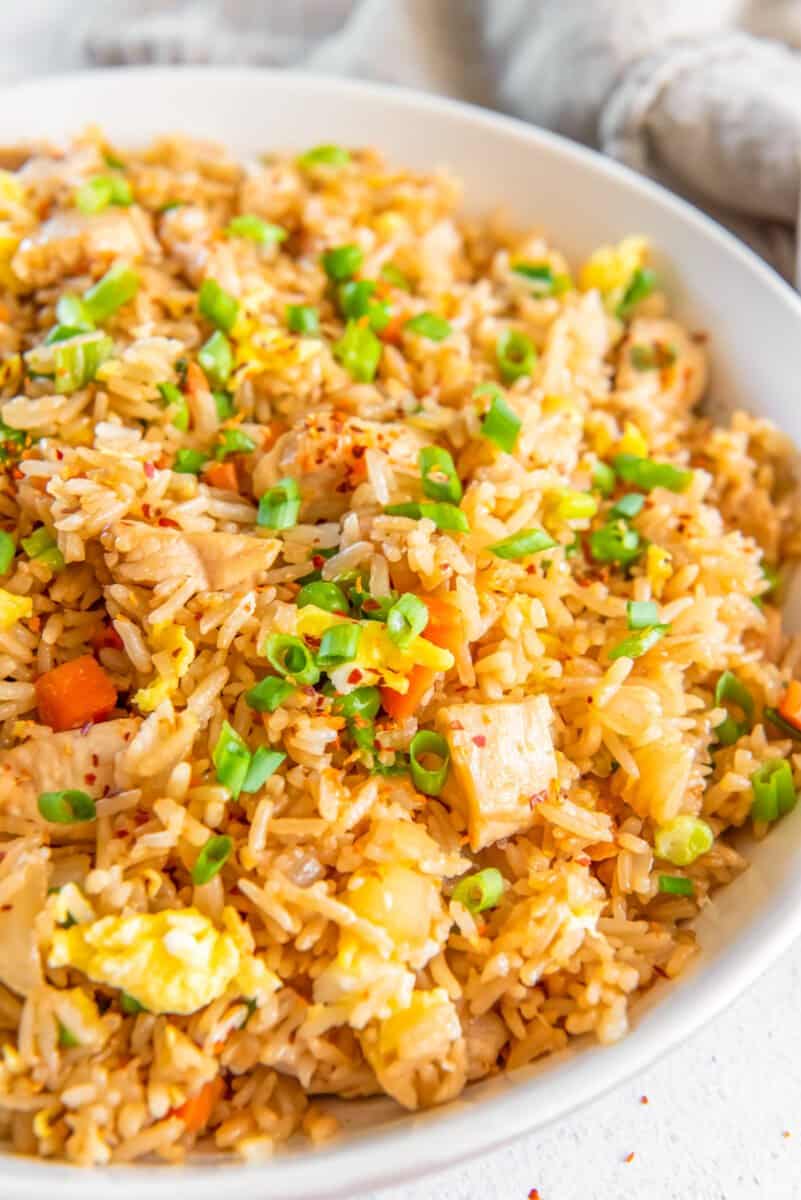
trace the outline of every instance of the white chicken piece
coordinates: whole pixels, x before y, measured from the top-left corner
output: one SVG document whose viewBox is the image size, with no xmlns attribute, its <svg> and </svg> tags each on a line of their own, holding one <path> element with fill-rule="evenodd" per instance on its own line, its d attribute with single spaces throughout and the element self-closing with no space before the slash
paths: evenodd
<svg viewBox="0 0 801 1200">
<path fill-rule="evenodd" d="M 87 218 L 77 211 L 56 214 L 22 240 L 12 260 L 12 269 L 22 284 L 31 289 L 53 284 L 66 276 L 85 271 L 94 261 L 106 259 L 109 266 L 113 260 L 133 260 L 141 257 L 145 248 L 139 231 L 129 211 L 124 208 L 113 207 L 102 213 Z"/>
<path fill-rule="evenodd" d="M 127 778 L 121 764 L 121 755 L 141 724 L 137 719 L 120 719 L 94 724 L 85 733 L 80 730 L 65 731 L 41 738 L 32 738 L 12 749 L 0 752 L 0 830 L 10 833 L 27 834 L 46 831 L 52 840 L 60 843 L 79 840 L 87 836 L 87 823 L 57 824 L 46 821 L 39 812 L 37 801 L 40 793 L 78 788 L 96 800 L 111 791 L 127 786 Z"/>
<path fill-rule="evenodd" d="M 617 393 L 635 392 L 640 399 L 644 390 L 659 394 L 659 406 L 668 411 L 689 410 L 699 401 L 706 387 L 707 373 L 706 355 L 702 345 L 675 321 L 665 318 L 642 317 L 633 321 L 621 353 L 616 380 Z M 652 367 L 637 366 L 637 362 L 654 362 Z"/>
<path fill-rule="evenodd" d="M 192 580 L 196 591 L 228 590 L 244 583 L 252 585 L 259 574 L 269 568 L 277 556 L 281 543 L 276 539 L 212 531 L 186 532 L 166 527 L 154 527 L 140 522 L 122 521 L 113 526 L 105 540 L 107 548 L 106 561 L 116 579 L 145 586 L 154 586 L 166 579 Z"/>
<path fill-rule="evenodd" d="M 478 851 L 504 837 L 509 837 L 530 827 L 534 819 L 532 798 L 547 789 L 556 775 L 557 767 L 550 729 L 552 714 L 548 698 L 537 695 L 520 702 L 466 703 L 446 706 L 438 712 L 437 725 L 449 744 L 453 778 L 443 796 L 462 807 L 467 822 L 471 850 Z"/>
<path fill-rule="evenodd" d="M 327 409 L 307 414 L 278 439 L 270 451 L 261 458 L 254 471 L 253 482 L 255 494 L 261 495 L 283 477 L 292 476 L 300 481 L 303 500 L 303 517 L 305 521 L 339 516 L 348 508 L 350 495 L 366 478 L 365 456 L 369 449 L 385 452 L 390 468 L 394 461 L 405 463 L 416 460 L 419 451 L 429 440 L 423 433 L 403 424 L 365 420 L 339 410 Z"/>
<path fill-rule="evenodd" d="M 44 907 L 47 891 L 48 869 L 48 851 L 35 838 L 21 838 L 6 844 L 0 870 L 0 887 L 13 880 L 14 890 L 0 909 L 0 982 L 16 993 L 25 996 L 42 983 L 42 968 L 34 926 L 35 919 Z"/>
</svg>

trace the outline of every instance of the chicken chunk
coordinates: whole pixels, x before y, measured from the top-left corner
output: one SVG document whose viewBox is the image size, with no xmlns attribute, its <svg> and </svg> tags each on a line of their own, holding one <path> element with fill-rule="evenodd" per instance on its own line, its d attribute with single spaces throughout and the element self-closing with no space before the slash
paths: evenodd
<svg viewBox="0 0 801 1200">
<path fill-rule="evenodd" d="M 127 209 L 111 208 L 106 212 L 87 218 L 77 211 L 57 214 L 38 227 L 35 232 L 23 239 L 14 255 L 11 265 L 14 273 L 23 285 L 32 289 L 52 284 L 67 276 L 86 270 L 96 259 L 114 260 L 118 259 L 129 260 L 141 257 L 144 248 L 141 235 Z"/>
<path fill-rule="evenodd" d="M 20 834 L 47 831 L 55 841 L 64 842 L 86 837 L 86 824 L 53 824 L 42 818 L 36 801 L 41 793 L 69 789 L 78 789 L 97 799 L 111 791 L 128 785 L 119 758 L 141 724 L 137 719 L 121 719 L 95 724 L 85 733 L 77 730 L 32 738 L 12 749 L 0 752 L 0 831 Z"/>
<path fill-rule="evenodd" d="M 275 538 L 264 538 L 221 532 L 186 532 L 169 528 L 155 527 L 142 523 L 123 521 L 113 526 L 108 539 L 107 563 L 116 579 L 149 587 L 166 579 L 193 580 L 196 591 L 216 591 L 254 584 L 257 576 L 271 566 L 281 545 Z"/>
<path fill-rule="evenodd" d="M 640 397 L 644 389 L 652 389 L 655 395 L 658 390 L 660 408 L 670 411 L 688 411 L 698 402 L 706 387 L 707 373 L 706 355 L 702 345 L 693 339 L 681 325 L 667 318 L 643 318 L 633 321 L 622 351 L 616 381 L 617 393 L 635 392 Z M 653 366 L 637 367 L 638 355 Z"/>
<path fill-rule="evenodd" d="M 437 723 L 450 748 L 453 778 L 449 788 L 453 801 L 461 806 L 467 821 L 471 850 L 478 851 L 504 837 L 509 837 L 530 827 L 534 818 L 531 798 L 547 788 L 556 775 L 556 763 L 550 730 L 552 713 L 548 699 L 542 695 L 519 702 L 474 703 L 448 705 L 438 712 Z"/>
<path fill-rule="evenodd" d="M 0 883 L 13 878 L 15 888 L 4 905 L 0 906 L 0 982 L 16 993 L 26 995 L 42 983 L 42 969 L 34 925 L 35 920 L 44 906 L 47 893 L 48 865 L 48 852 L 36 838 L 22 838 L 6 844 L 0 871 Z"/>
</svg>

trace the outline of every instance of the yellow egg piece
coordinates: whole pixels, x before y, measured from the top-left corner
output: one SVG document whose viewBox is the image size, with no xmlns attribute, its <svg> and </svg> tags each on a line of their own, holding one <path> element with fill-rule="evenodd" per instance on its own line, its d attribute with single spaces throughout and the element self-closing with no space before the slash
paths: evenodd
<svg viewBox="0 0 801 1200">
<path fill-rule="evenodd" d="M 603 245 L 594 252 L 583 266 L 580 273 L 580 285 L 583 291 L 595 288 L 604 293 L 625 287 L 636 269 L 644 265 L 648 250 L 648 240 L 641 236 L 632 236 L 624 239 L 616 245 Z"/>
<path fill-rule="evenodd" d="M 633 455 L 639 457 L 647 457 L 649 448 L 647 440 L 637 425 L 631 421 L 625 421 L 623 434 L 618 444 L 617 453 Z"/>
<path fill-rule="evenodd" d="M 406 866 L 391 865 L 372 872 L 357 872 L 352 878 L 347 895 L 348 905 L 360 916 L 381 927 L 389 934 L 396 946 L 413 950 L 421 948 L 429 938 L 432 920 L 440 912 L 440 891 L 433 879 Z"/>
<path fill-rule="evenodd" d="M 33 610 L 33 602 L 31 598 L 14 594 L 4 589 L 0 589 L 0 629 L 5 630 L 9 629 L 21 619 L 31 617 Z"/>
<path fill-rule="evenodd" d="M 240 970 L 241 956 L 235 940 L 228 933 L 220 933 L 208 918 L 193 907 L 185 909 L 107 917 L 54 932 L 48 960 L 50 966 L 69 966 L 83 972 L 92 980 L 126 992 L 150 1012 L 189 1014 L 209 1004 L 223 993 Z"/>
<path fill-rule="evenodd" d="M 150 635 L 150 640 L 153 650 L 152 661 L 157 673 L 157 678 L 148 686 L 137 691 L 133 698 L 135 703 L 142 713 L 152 712 L 175 691 L 181 679 L 186 673 L 194 659 L 196 651 L 193 643 L 182 626 L 170 623 L 161 623 L 154 626 Z"/>
</svg>

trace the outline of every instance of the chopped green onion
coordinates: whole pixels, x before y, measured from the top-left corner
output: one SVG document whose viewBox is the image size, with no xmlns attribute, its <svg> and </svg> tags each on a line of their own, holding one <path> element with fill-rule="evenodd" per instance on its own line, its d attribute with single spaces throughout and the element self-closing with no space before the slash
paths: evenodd
<svg viewBox="0 0 801 1200">
<path fill-rule="evenodd" d="M 654 837 L 654 850 L 656 857 L 670 862 L 677 866 L 684 867 L 689 865 L 711 848 L 714 842 L 714 834 L 706 822 L 696 817 L 686 814 L 681 814 L 656 829 Z"/>
<path fill-rule="evenodd" d="M 529 528 L 521 531 L 488 547 L 491 553 L 503 559 L 512 560 L 520 559 L 559 545 L 551 536 L 541 529 Z"/>
<path fill-rule="evenodd" d="M 68 394 L 85 386 L 94 379 L 99 368 L 113 353 L 113 343 L 110 337 L 100 332 L 91 332 L 69 341 L 57 343 L 53 353 L 54 385 L 57 394 Z"/>
<path fill-rule="evenodd" d="M 355 280 L 351 279 L 339 284 L 336 292 L 338 304 L 343 317 L 356 319 L 367 314 L 369 309 L 371 296 L 375 290 L 376 284 L 371 280 Z"/>
<path fill-rule="evenodd" d="M 781 581 L 781 574 L 777 568 L 763 561 L 761 564 L 761 570 L 764 578 L 769 584 L 769 588 L 761 594 L 763 598 L 767 597 L 776 591 Z"/>
<path fill-rule="evenodd" d="M 653 292 L 656 285 L 656 274 L 648 267 L 639 267 L 633 272 L 622 298 L 616 309 L 616 315 L 622 319 L 627 318 L 638 304 Z"/>
<path fill-rule="evenodd" d="M 333 706 L 334 710 L 348 718 L 360 718 L 366 721 L 372 721 L 378 712 L 381 702 L 381 696 L 378 688 L 370 686 L 361 686 L 350 692 L 336 697 Z"/>
<path fill-rule="evenodd" d="M 638 559 L 642 548 L 639 534 L 620 520 L 608 524 L 590 534 L 590 550 L 593 558 L 599 562 L 627 565 Z"/>
<path fill-rule="evenodd" d="M 58 1021 L 58 1039 L 60 1048 L 69 1049 L 75 1048 L 81 1045 L 79 1039 L 60 1021 Z"/>
<path fill-rule="evenodd" d="M 120 1007 L 122 1011 L 128 1015 L 135 1015 L 147 1011 L 144 1005 L 143 1005 L 132 996 L 125 992 L 121 992 L 120 997 Z"/>
<path fill-rule="evenodd" d="M 448 337 L 452 331 L 452 327 L 448 321 L 436 314 L 427 311 L 416 315 L 405 322 L 404 326 L 406 330 L 432 341 L 439 342 Z"/>
<path fill-rule="evenodd" d="M 203 846 L 198 855 L 192 868 L 191 874 L 192 882 L 197 886 L 202 886 L 210 882 L 219 872 L 232 853 L 233 847 L 233 840 L 227 835 L 215 835 L 210 837 Z"/>
<path fill-rule="evenodd" d="M 136 272 L 124 264 L 120 263 L 110 268 L 103 277 L 86 292 L 83 297 L 84 308 L 90 320 L 98 324 L 102 322 L 135 297 L 139 287 L 139 277 Z"/>
<path fill-rule="evenodd" d="M 231 344 L 225 334 L 218 329 L 211 336 L 204 344 L 198 352 L 198 361 L 212 387 L 224 388 L 232 372 L 234 363 L 233 354 Z"/>
<path fill-rule="evenodd" d="M 637 633 L 625 639 L 612 648 L 608 654 L 610 661 L 614 661 L 622 657 L 626 657 L 634 659 L 641 657 L 660 641 L 670 629 L 669 624 L 656 624 L 647 628 L 643 628 Z"/>
<path fill-rule="evenodd" d="M 313 148 L 307 151 L 298 158 L 298 164 L 303 167 L 327 166 L 340 167 L 350 162 L 350 153 L 342 147 L 332 144 L 324 144 Z"/>
<path fill-rule="evenodd" d="M 373 722 L 358 716 L 347 721 L 348 731 L 357 748 L 372 755 L 375 751 L 375 727 Z"/>
<path fill-rule="evenodd" d="M 87 328 L 80 326 L 74 326 L 59 324 L 51 329 L 46 336 L 44 344 L 47 345 L 57 344 L 61 342 L 68 341 L 87 332 Z"/>
<path fill-rule="evenodd" d="M 410 291 L 411 287 L 410 282 L 406 275 L 393 263 L 389 262 L 384 265 L 380 272 L 380 277 L 393 286 L 406 291 Z"/>
<path fill-rule="evenodd" d="M 692 880 L 684 877 L 667 875 L 661 874 L 658 880 L 659 892 L 663 894 L 686 896 L 690 896 L 694 895 L 695 888 Z"/>
<path fill-rule="evenodd" d="M 186 201 L 176 200 L 172 200 L 161 205 L 157 210 L 158 213 L 162 215 L 181 208 L 186 205 Z"/>
<path fill-rule="evenodd" d="M 230 790 L 233 799 L 238 798 L 250 766 L 251 755 L 246 743 L 227 721 L 224 721 L 217 741 L 212 752 L 212 762 L 215 767 L 218 781 Z"/>
<path fill-rule="evenodd" d="M 797 799 L 790 764 L 786 759 L 774 758 L 766 761 L 752 774 L 751 779 L 753 798 L 750 814 L 755 821 L 772 822 L 794 809 Z"/>
<path fill-rule="evenodd" d="M 187 448 L 180 448 L 176 452 L 172 467 L 173 472 L 177 473 L 198 475 L 204 466 L 209 460 L 210 456 L 199 450 Z"/>
<path fill-rule="evenodd" d="M 132 188 L 127 180 L 117 175 L 98 175 L 87 180 L 78 190 L 75 195 L 75 206 L 85 215 L 92 215 L 102 211 L 111 205 L 123 207 L 130 206 L 133 202 Z"/>
<path fill-rule="evenodd" d="M 381 621 L 386 621 L 387 615 L 397 598 L 397 594 L 393 592 L 387 595 L 373 596 L 368 592 L 363 592 L 358 588 L 351 588 L 350 595 L 351 603 L 359 609 L 363 618 Z"/>
<path fill-rule="evenodd" d="M 598 510 L 598 500 L 589 492 L 585 492 L 568 489 L 562 489 L 556 496 L 556 502 L 553 506 L 554 515 L 561 520 L 588 519 L 595 515 Z"/>
<path fill-rule="evenodd" d="M 532 285 L 532 290 L 537 296 L 558 295 L 569 289 L 572 284 L 570 276 L 564 273 L 555 273 L 549 263 L 518 262 L 513 264 L 511 268 L 513 272 L 526 278 Z"/>
<path fill-rule="evenodd" d="M 610 510 L 610 517 L 618 517 L 630 520 L 637 516 L 642 509 L 645 502 L 645 496 L 641 493 L 634 492 L 626 494 L 622 497 L 614 504 Z"/>
<path fill-rule="evenodd" d="M 436 500 L 447 501 L 458 504 L 464 492 L 451 455 L 447 450 L 437 446 L 428 446 L 421 449 L 419 456 L 419 467 L 421 474 L 423 491 L 426 496 Z"/>
<path fill-rule="evenodd" d="M 324 669 L 336 667 L 353 660 L 357 654 L 362 631 L 360 625 L 356 622 L 332 626 L 323 633 L 316 659 L 318 666 Z"/>
<path fill-rule="evenodd" d="M 508 453 L 512 453 L 515 447 L 522 424 L 521 420 L 511 408 L 500 390 L 496 385 L 490 385 L 493 390 L 490 406 L 483 418 L 481 424 L 481 434 L 490 440 L 502 450 Z M 476 389 L 474 396 L 478 395 L 482 389 Z"/>
<path fill-rule="evenodd" d="M 215 390 L 212 394 L 215 405 L 216 414 L 218 419 L 221 423 L 231 418 L 234 413 L 233 397 L 227 392 L 223 390 Z"/>
<path fill-rule="evenodd" d="M 334 356 L 357 382 L 371 382 L 374 378 L 382 355 L 382 343 L 368 326 L 363 326 L 355 321 L 348 321 L 343 336 L 331 346 Z"/>
<path fill-rule="evenodd" d="M 121 170 L 125 169 L 126 163 L 117 156 L 112 151 L 106 151 L 103 156 L 105 162 L 108 167 Z"/>
<path fill-rule="evenodd" d="M 44 819 L 52 823 L 61 824 L 73 824 L 97 819 L 95 801 L 86 793 L 80 790 L 67 789 L 59 791 L 46 792 L 39 794 L 37 802 L 38 810 Z"/>
<path fill-rule="evenodd" d="M 427 503 L 427 501 L 420 504 L 420 516 L 433 521 L 437 528 L 444 531 L 469 532 L 470 528 L 467 517 L 461 509 L 452 503 L 444 502 Z"/>
<path fill-rule="evenodd" d="M 342 589 L 335 583 L 321 580 L 312 582 L 302 587 L 296 599 L 297 608 L 301 608 L 312 605 L 329 612 L 348 615 L 349 611 L 348 601 Z"/>
<path fill-rule="evenodd" d="M 249 794 L 258 791 L 263 785 L 275 772 L 285 760 L 287 756 L 284 752 L 273 750 L 261 745 L 253 753 L 247 774 L 242 785 L 242 791 Z"/>
<path fill-rule="evenodd" d="M 260 497 L 256 522 L 258 526 L 279 530 L 291 528 L 296 524 L 301 507 L 301 497 L 297 481 L 290 477 L 285 477 Z"/>
<path fill-rule="evenodd" d="M 265 246 L 283 242 L 288 236 L 287 231 L 280 226 L 266 221 L 254 214 L 241 214 L 231 219 L 224 232 L 229 236 L 242 237 L 261 246 Z"/>
<path fill-rule="evenodd" d="M 190 416 L 188 402 L 178 387 L 169 381 L 157 385 L 159 391 L 168 408 L 172 409 L 172 422 L 173 426 L 183 432 L 187 432 L 189 428 Z"/>
<path fill-rule="evenodd" d="M 720 745 L 728 746 L 733 744 L 750 729 L 754 708 L 754 701 L 749 691 L 733 672 L 725 671 L 720 676 L 715 687 L 714 698 L 716 708 L 728 703 L 732 704 L 741 710 L 745 719 L 740 721 L 729 713 L 724 720 L 714 730 Z"/>
<path fill-rule="evenodd" d="M 363 259 L 363 252 L 357 245 L 347 244 L 327 250 L 320 258 L 323 268 L 331 281 L 335 283 L 342 282 L 354 276 L 361 266 Z"/>
<path fill-rule="evenodd" d="M 515 329 L 505 329 L 496 341 L 496 358 L 502 379 L 509 384 L 522 377 L 531 375 L 537 360 L 536 350 L 530 338 L 524 333 Z"/>
<path fill-rule="evenodd" d="M 420 503 L 416 502 L 406 502 L 397 504 L 385 506 L 384 511 L 385 515 L 405 517 L 416 520 L 419 520 L 422 516 Z"/>
<path fill-rule="evenodd" d="M 275 676 L 267 676 L 245 693 L 245 701 L 252 708 L 260 712 L 274 712 L 295 690 L 295 685 L 283 678 Z"/>
<path fill-rule="evenodd" d="M 61 325 L 78 328 L 82 328 L 86 331 L 93 329 L 93 322 L 86 310 L 84 302 L 81 298 L 73 294 L 66 293 L 59 298 L 56 307 L 56 318 Z"/>
<path fill-rule="evenodd" d="M 7 531 L 0 531 L 0 575 L 7 573 L 14 559 L 16 547 L 13 537 Z"/>
<path fill-rule="evenodd" d="M 470 913 L 474 914 L 495 907 L 502 896 L 504 883 L 501 873 L 495 868 L 486 868 L 459 881 L 453 890 L 451 898 L 464 906 Z"/>
<path fill-rule="evenodd" d="M 801 729 L 797 728 L 780 715 L 777 709 L 770 707 L 765 707 L 763 711 L 765 718 L 786 734 L 796 740 L 801 740 Z"/>
<path fill-rule="evenodd" d="M 420 730 L 413 738 L 410 745 L 410 766 L 412 778 L 416 788 L 426 795 L 435 796 L 439 795 L 445 783 L 449 771 L 450 753 L 447 741 L 442 735 L 430 730 Z M 440 765 L 434 768 L 428 768 L 423 765 L 422 758 L 432 756 L 440 759 Z"/>
<path fill-rule="evenodd" d="M 215 452 L 215 458 L 219 461 L 223 461 L 229 454 L 252 453 L 256 448 L 256 442 L 239 428 L 229 428 L 222 431 L 220 437 L 220 443 Z"/>
<path fill-rule="evenodd" d="M 598 460 L 593 469 L 592 480 L 593 487 L 600 492 L 602 496 L 609 497 L 614 490 L 616 481 L 615 473 L 611 466 Z"/>
<path fill-rule="evenodd" d="M 429 621 L 429 612 L 425 603 L 412 593 L 404 593 L 389 609 L 386 620 L 387 632 L 391 640 L 402 649 L 406 648 L 414 639 L 422 633 Z"/>
<path fill-rule="evenodd" d="M 653 601 L 627 601 L 627 621 L 629 630 L 639 630 L 657 625 L 659 621 L 659 612 L 658 605 Z"/>
<path fill-rule="evenodd" d="M 213 278 L 206 278 L 202 283 L 198 296 L 198 307 L 200 314 L 225 333 L 230 332 L 236 322 L 239 309 L 238 301 L 229 293 Z"/>
<path fill-rule="evenodd" d="M 656 487 L 662 487 L 675 492 L 682 492 L 688 488 L 693 478 L 693 470 L 680 468 L 668 463 L 658 462 L 628 454 L 620 454 L 613 461 L 613 466 L 619 477 L 625 481 L 648 491 Z"/>
<path fill-rule="evenodd" d="M 61 570 L 65 565 L 63 556 L 56 543 L 54 536 L 46 526 L 41 526 L 28 537 L 21 539 L 21 545 L 30 559 L 48 566 L 54 573 Z"/>
<path fill-rule="evenodd" d="M 263 652 L 274 669 L 282 676 L 288 677 L 299 685 L 312 685 L 318 681 L 320 673 L 313 655 L 300 638 L 291 635 L 271 634 L 265 640 Z"/>
<path fill-rule="evenodd" d="M 291 332 L 301 336 L 312 336 L 319 333 L 319 315 L 315 306 L 299 304 L 286 304 L 286 320 L 288 328 Z"/>
</svg>

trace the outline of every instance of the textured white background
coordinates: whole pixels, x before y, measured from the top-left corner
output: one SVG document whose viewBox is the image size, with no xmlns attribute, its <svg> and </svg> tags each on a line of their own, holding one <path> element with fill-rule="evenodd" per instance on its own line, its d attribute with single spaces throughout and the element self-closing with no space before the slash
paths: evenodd
<svg viewBox="0 0 801 1200">
<path fill-rule="evenodd" d="M 801 1200 L 801 943 L 712 1026 L 701 1031 L 686 1046 L 577 1114 L 513 1145 L 416 1184 L 402 1185 L 370 1195 L 369 1200 L 527 1200 L 530 1189 L 537 1187 L 542 1200 Z M 0 81 L 10 81 L 23 75 L 80 66 L 80 39 L 93 14 L 118 0 L 0 0 Z"/>
</svg>

